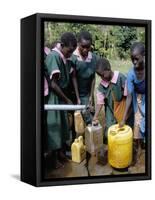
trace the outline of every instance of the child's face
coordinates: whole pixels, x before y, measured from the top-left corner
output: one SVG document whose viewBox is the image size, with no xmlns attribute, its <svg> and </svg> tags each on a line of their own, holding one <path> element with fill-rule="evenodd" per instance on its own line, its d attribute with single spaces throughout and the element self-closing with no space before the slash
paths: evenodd
<svg viewBox="0 0 155 200">
<path fill-rule="evenodd" d="M 109 81 L 111 80 L 112 76 L 112 71 L 111 70 L 107 70 L 101 71 L 102 70 L 97 70 L 96 73 L 100 76 L 102 80 L 110 82 Z"/>
<path fill-rule="evenodd" d="M 136 66 L 134 69 L 135 71 L 135 73 L 137 77 L 137 79 L 143 79 L 145 75 L 145 62 L 142 62 L 137 65 Z"/>
<path fill-rule="evenodd" d="M 144 60 L 144 56 L 140 53 L 139 49 L 134 49 L 132 53 L 131 54 L 131 59 L 133 64 L 135 68 L 140 65 L 140 62 L 141 64 Z"/>
<path fill-rule="evenodd" d="M 65 47 L 62 47 L 62 52 L 65 58 L 70 58 L 72 54 L 76 48 L 76 47 L 71 46 L 67 47 L 63 46 Z"/>
<path fill-rule="evenodd" d="M 78 43 L 79 51 L 82 56 L 82 57 L 86 58 L 88 56 L 88 52 L 91 50 L 91 41 L 82 39 L 81 42 Z"/>
</svg>

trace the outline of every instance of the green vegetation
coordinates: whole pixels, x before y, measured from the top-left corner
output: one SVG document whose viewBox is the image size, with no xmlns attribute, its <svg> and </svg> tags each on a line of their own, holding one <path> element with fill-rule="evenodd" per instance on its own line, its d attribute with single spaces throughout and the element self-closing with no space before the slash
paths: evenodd
<svg viewBox="0 0 155 200">
<path fill-rule="evenodd" d="M 52 43 L 56 41 L 59 41 L 61 34 L 65 32 L 73 32 L 76 36 L 82 30 L 86 30 L 90 32 L 92 34 L 93 40 L 92 50 L 98 54 L 102 56 L 106 57 L 109 59 L 125 59 L 125 60 L 129 59 L 129 51 L 131 44 L 135 41 L 140 41 L 145 42 L 145 29 L 142 27 L 117 26 L 99 25 L 90 24 L 70 23 L 63 23 L 49 22 L 45 22 L 45 45 L 51 47 Z"/>
</svg>

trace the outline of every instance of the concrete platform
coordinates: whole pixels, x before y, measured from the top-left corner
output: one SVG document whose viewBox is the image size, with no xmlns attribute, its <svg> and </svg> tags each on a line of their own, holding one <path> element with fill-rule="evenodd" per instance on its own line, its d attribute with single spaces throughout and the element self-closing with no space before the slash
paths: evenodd
<svg viewBox="0 0 155 200">
<path fill-rule="evenodd" d="M 55 178 L 74 177 L 80 177 L 93 176 L 112 175 L 116 175 L 125 174 L 123 175 L 130 174 L 145 173 L 145 150 L 143 150 L 141 155 L 138 161 L 134 166 L 130 166 L 127 170 L 123 171 L 120 171 L 112 168 L 108 163 L 104 161 L 107 160 L 107 159 L 101 155 L 100 155 L 98 160 L 96 156 L 91 156 L 88 163 L 86 160 L 83 160 L 80 164 L 70 161 L 65 163 L 64 168 L 46 170 L 45 174 L 45 178 L 49 179 L 50 178 Z"/>
</svg>

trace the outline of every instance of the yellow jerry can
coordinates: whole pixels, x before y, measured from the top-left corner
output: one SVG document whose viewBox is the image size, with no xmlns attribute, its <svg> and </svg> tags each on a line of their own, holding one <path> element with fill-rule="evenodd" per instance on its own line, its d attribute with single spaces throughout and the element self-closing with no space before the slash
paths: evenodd
<svg viewBox="0 0 155 200">
<path fill-rule="evenodd" d="M 75 130 L 78 136 L 79 135 L 83 135 L 85 131 L 85 127 L 84 120 L 83 119 L 80 111 L 75 111 L 74 114 L 74 118 Z"/>
<path fill-rule="evenodd" d="M 112 125 L 108 130 L 108 161 L 111 166 L 119 169 L 128 167 L 131 164 L 132 160 L 133 139 L 133 133 L 131 127 L 125 125 L 121 128 L 120 129 L 118 124 L 115 125 Z"/>
<path fill-rule="evenodd" d="M 92 124 L 91 126 L 91 124 L 87 126 L 85 130 L 85 139 L 86 151 L 90 153 L 91 154 L 95 153 L 100 151 L 100 150 L 103 146 L 103 130 L 101 125 L 100 124 L 94 125 Z"/>
<path fill-rule="evenodd" d="M 73 144 L 72 142 L 71 151 L 72 157 L 72 161 L 79 163 L 83 161 L 86 157 L 86 148 L 84 144 L 83 143 L 83 136 L 79 136 L 77 139 L 76 138 Z"/>
</svg>

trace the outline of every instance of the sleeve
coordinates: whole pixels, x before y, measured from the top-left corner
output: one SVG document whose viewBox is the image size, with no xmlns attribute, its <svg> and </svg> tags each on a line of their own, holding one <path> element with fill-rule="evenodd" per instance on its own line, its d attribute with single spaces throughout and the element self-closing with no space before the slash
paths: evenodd
<svg viewBox="0 0 155 200">
<path fill-rule="evenodd" d="M 127 77 L 127 91 L 129 94 L 133 93 L 134 90 L 133 77 L 132 71 L 129 71 Z"/>
<path fill-rule="evenodd" d="M 76 64 L 77 60 L 75 56 L 76 55 L 72 55 L 70 59 L 71 59 L 71 65 L 70 72 L 68 73 L 73 74 L 71 73 L 76 72 Z"/>
<path fill-rule="evenodd" d="M 127 79 L 125 75 L 123 74 L 121 74 L 121 85 L 123 89 L 123 96 L 127 96 Z"/>
<path fill-rule="evenodd" d="M 48 87 L 48 83 L 46 77 L 44 75 L 44 96 L 47 96 L 49 92 Z"/>
<path fill-rule="evenodd" d="M 73 67 L 71 67 L 70 72 L 71 75 L 74 70 Z"/>
<path fill-rule="evenodd" d="M 76 62 L 77 62 L 76 56 L 72 54 L 71 59 L 70 57 L 72 64 L 72 65 L 75 69 L 76 66 Z"/>
<path fill-rule="evenodd" d="M 52 54 L 49 54 L 46 58 L 45 62 L 47 67 L 50 79 L 52 80 L 53 74 L 54 74 L 58 73 L 59 75 L 59 79 L 60 77 L 60 69 L 59 68 L 60 64 L 59 59 L 57 55 L 50 53 Z"/>
<path fill-rule="evenodd" d="M 75 67 L 73 62 L 71 60 L 71 67 L 69 73 L 71 74 L 75 71 Z"/>
<path fill-rule="evenodd" d="M 95 78 L 96 72 L 95 74 L 96 70 L 96 68 L 95 66 L 94 72 L 92 76 L 93 79 L 95 79 Z"/>
<path fill-rule="evenodd" d="M 125 82 L 124 90 L 124 94 L 122 95 L 127 96 L 128 92 L 127 91 L 127 79 Z"/>
<path fill-rule="evenodd" d="M 96 92 L 97 98 L 97 104 L 100 105 L 104 105 L 104 99 L 105 97 L 103 93 L 98 90 L 97 89 L 97 94 Z"/>
</svg>

